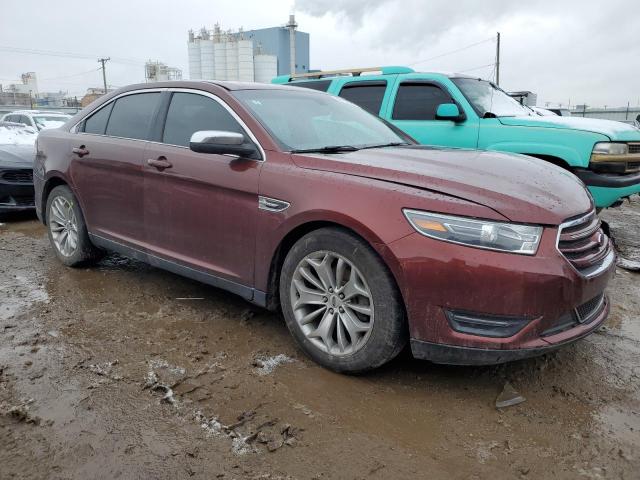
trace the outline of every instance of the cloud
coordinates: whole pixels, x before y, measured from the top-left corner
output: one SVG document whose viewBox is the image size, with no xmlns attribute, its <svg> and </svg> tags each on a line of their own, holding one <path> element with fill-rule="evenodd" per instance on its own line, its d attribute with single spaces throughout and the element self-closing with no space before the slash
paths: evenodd
<svg viewBox="0 0 640 480">
<path fill-rule="evenodd" d="M 320 40 L 317 35 L 313 40 L 312 63 L 324 67 L 362 66 L 380 64 L 412 64 L 434 56 L 438 58 L 417 65 L 420 69 L 475 72 L 486 78 L 491 75 L 495 56 L 495 43 L 488 42 L 469 48 L 464 47 L 502 33 L 501 72 L 502 85 L 509 89 L 537 91 L 542 101 L 599 104 L 635 104 L 640 93 L 637 88 L 640 71 L 640 44 L 637 33 L 637 19 L 640 12 L 640 2 L 609 0 L 606 8 L 587 8 L 587 3 L 581 0 L 529 0 L 525 2 L 509 0 L 369 0 L 295 0 L 295 12 L 320 20 L 326 27 Z M 452 55 L 438 56 L 459 49 Z M 349 46 L 339 49 L 340 42 Z"/>
</svg>

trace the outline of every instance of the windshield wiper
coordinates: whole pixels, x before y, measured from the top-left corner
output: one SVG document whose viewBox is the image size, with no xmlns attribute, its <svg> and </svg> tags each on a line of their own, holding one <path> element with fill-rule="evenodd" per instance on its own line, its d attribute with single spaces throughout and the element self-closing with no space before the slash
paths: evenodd
<svg viewBox="0 0 640 480">
<path fill-rule="evenodd" d="M 357 151 L 360 149 L 354 146 L 346 145 L 336 145 L 334 146 L 328 146 L 320 147 L 305 149 L 297 149 L 291 150 L 291 153 L 330 153 L 351 152 Z"/>
<path fill-rule="evenodd" d="M 410 145 L 410 143 L 406 142 L 392 142 L 390 143 L 374 145 L 363 147 L 360 149 L 371 149 L 388 147 L 397 146 Z"/>
</svg>

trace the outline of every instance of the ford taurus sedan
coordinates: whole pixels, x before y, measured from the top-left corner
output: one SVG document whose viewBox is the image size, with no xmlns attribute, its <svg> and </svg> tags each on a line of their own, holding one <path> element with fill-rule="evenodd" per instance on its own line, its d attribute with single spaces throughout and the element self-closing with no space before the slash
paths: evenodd
<svg viewBox="0 0 640 480">
<path fill-rule="evenodd" d="M 186 81 L 124 87 L 98 100 L 59 129 L 43 131 L 38 138 L 35 173 L 37 215 L 47 225 L 52 247 L 60 261 L 73 268 L 93 261 L 110 250 L 229 291 L 265 308 L 281 311 L 296 342 L 317 363 L 340 372 L 359 372 L 378 367 L 396 356 L 409 341 L 413 356 L 450 364 L 493 364 L 544 353 L 592 333 L 610 312 L 605 288 L 614 271 L 615 253 L 596 216 L 593 201 L 581 181 L 565 170 L 532 158 L 503 153 L 419 146 L 392 126 L 343 99 L 310 90 L 260 84 Z"/>
</svg>

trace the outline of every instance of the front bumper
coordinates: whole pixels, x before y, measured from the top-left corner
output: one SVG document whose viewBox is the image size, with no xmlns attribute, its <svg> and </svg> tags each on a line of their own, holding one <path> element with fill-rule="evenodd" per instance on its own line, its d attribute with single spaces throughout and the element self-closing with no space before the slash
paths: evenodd
<svg viewBox="0 0 640 480">
<path fill-rule="evenodd" d="M 624 198 L 640 192 L 640 173 L 623 175 L 600 173 L 594 172 L 590 170 L 575 170 L 574 173 L 583 181 L 590 191 L 598 208 L 606 208 L 612 205 L 617 201 Z"/>
<path fill-rule="evenodd" d="M 581 338 L 596 329 L 607 317 L 609 310 L 608 301 L 588 323 L 572 325 L 561 329 L 556 328 L 569 313 L 602 295 L 608 282 L 615 272 L 615 256 L 611 256 L 595 276 L 588 278 L 576 270 L 557 249 L 558 229 L 546 228 L 537 255 L 529 256 L 497 252 L 456 245 L 427 238 L 418 234 L 412 234 L 388 245 L 389 252 L 398 263 L 398 280 L 405 303 L 408 316 L 412 350 L 415 356 L 442 363 L 463 364 L 479 364 L 498 363 L 541 354 Z M 526 325 L 510 337 L 484 336 L 455 330 L 446 313 L 452 311 L 473 312 L 490 316 L 519 317 L 527 319 Z"/>
<path fill-rule="evenodd" d="M 412 354 L 415 358 L 426 360 L 436 363 L 455 365 L 471 365 L 478 366 L 499 364 L 543 355 L 557 350 L 587 336 L 597 329 L 606 319 L 610 309 L 608 299 L 606 299 L 604 307 L 595 320 L 584 326 L 578 326 L 571 330 L 565 338 L 560 333 L 554 337 L 545 337 L 549 344 L 531 348 L 497 349 L 440 344 L 411 339 L 410 343 Z"/>
<path fill-rule="evenodd" d="M 35 208 L 34 199 L 34 189 L 33 184 L 29 184 L 25 183 L 15 184 L 4 182 L 0 179 L 0 213 L 6 213 L 32 210 Z"/>
</svg>

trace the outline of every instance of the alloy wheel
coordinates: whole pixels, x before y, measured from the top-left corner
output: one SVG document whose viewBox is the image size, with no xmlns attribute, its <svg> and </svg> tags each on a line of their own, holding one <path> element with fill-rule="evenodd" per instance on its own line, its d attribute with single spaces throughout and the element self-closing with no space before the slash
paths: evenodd
<svg viewBox="0 0 640 480">
<path fill-rule="evenodd" d="M 298 325 L 306 338 L 321 350 L 332 355 L 340 356 L 353 354 L 362 348 L 370 337 L 374 320 L 374 307 L 371 291 L 364 277 L 351 261 L 334 252 L 320 251 L 306 255 L 298 265 L 294 273 L 290 289 L 290 299 L 293 312 Z"/>
<path fill-rule="evenodd" d="M 48 222 L 53 242 L 56 248 L 63 256 L 68 257 L 74 254 L 78 245 L 78 225 L 76 216 L 70 201 L 62 196 L 58 196 L 52 200 L 50 208 Z"/>
</svg>

